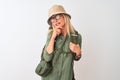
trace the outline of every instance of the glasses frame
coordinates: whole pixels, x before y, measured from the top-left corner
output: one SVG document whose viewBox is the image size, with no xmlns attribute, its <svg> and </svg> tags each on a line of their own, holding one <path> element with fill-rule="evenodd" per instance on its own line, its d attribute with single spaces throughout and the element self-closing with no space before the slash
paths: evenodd
<svg viewBox="0 0 120 80">
<path fill-rule="evenodd" d="M 56 20 L 59 20 L 62 15 L 63 14 L 55 14 L 57 15 L 53 15 L 50 19 L 51 24 L 52 23 Z"/>
</svg>

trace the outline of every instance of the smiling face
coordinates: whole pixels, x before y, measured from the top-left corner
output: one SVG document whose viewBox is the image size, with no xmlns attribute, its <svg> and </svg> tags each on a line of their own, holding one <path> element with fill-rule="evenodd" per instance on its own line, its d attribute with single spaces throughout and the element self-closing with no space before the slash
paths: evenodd
<svg viewBox="0 0 120 80">
<path fill-rule="evenodd" d="M 57 15 L 53 15 L 50 20 L 50 21 L 54 27 L 61 28 L 62 27 L 63 28 L 65 23 L 64 19 L 63 14 L 55 14 Z"/>
</svg>

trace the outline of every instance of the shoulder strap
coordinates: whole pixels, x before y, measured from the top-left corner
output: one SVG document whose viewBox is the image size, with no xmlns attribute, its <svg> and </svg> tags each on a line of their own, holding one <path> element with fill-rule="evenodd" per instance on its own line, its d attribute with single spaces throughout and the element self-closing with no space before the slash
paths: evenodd
<svg viewBox="0 0 120 80">
<path fill-rule="evenodd" d="M 78 43 L 78 32 L 76 30 L 74 34 L 70 34 L 70 41 L 76 44 Z"/>
<path fill-rule="evenodd" d="M 45 44 L 42 50 L 41 59 L 42 60 L 44 60 L 43 55 L 45 47 Z"/>
</svg>

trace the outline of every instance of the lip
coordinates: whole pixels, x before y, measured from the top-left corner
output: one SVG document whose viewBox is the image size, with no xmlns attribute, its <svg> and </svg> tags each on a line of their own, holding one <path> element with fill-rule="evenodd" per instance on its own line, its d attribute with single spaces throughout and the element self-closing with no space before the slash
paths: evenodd
<svg viewBox="0 0 120 80">
<path fill-rule="evenodd" d="M 55 26 L 59 26 L 60 24 L 60 22 L 59 22 L 55 24 Z"/>
</svg>

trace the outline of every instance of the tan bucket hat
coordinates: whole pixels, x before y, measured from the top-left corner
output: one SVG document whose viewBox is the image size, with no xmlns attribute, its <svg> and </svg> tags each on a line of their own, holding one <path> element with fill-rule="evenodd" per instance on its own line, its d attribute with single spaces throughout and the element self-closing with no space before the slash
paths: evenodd
<svg viewBox="0 0 120 80">
<path fill-rule="evenodd" d="M 59 5 L 54 5 L 49 9 L 48 14 L 48 20 L 47 21 L 50 26 L 50 19 L 53 15 L 60 14 L 61 14 L 61 13 L 66 15 L 70 17 L 71 19 L 71 16 L 67 13 L 66 12 L 63 6 Z"/>
</svg>

